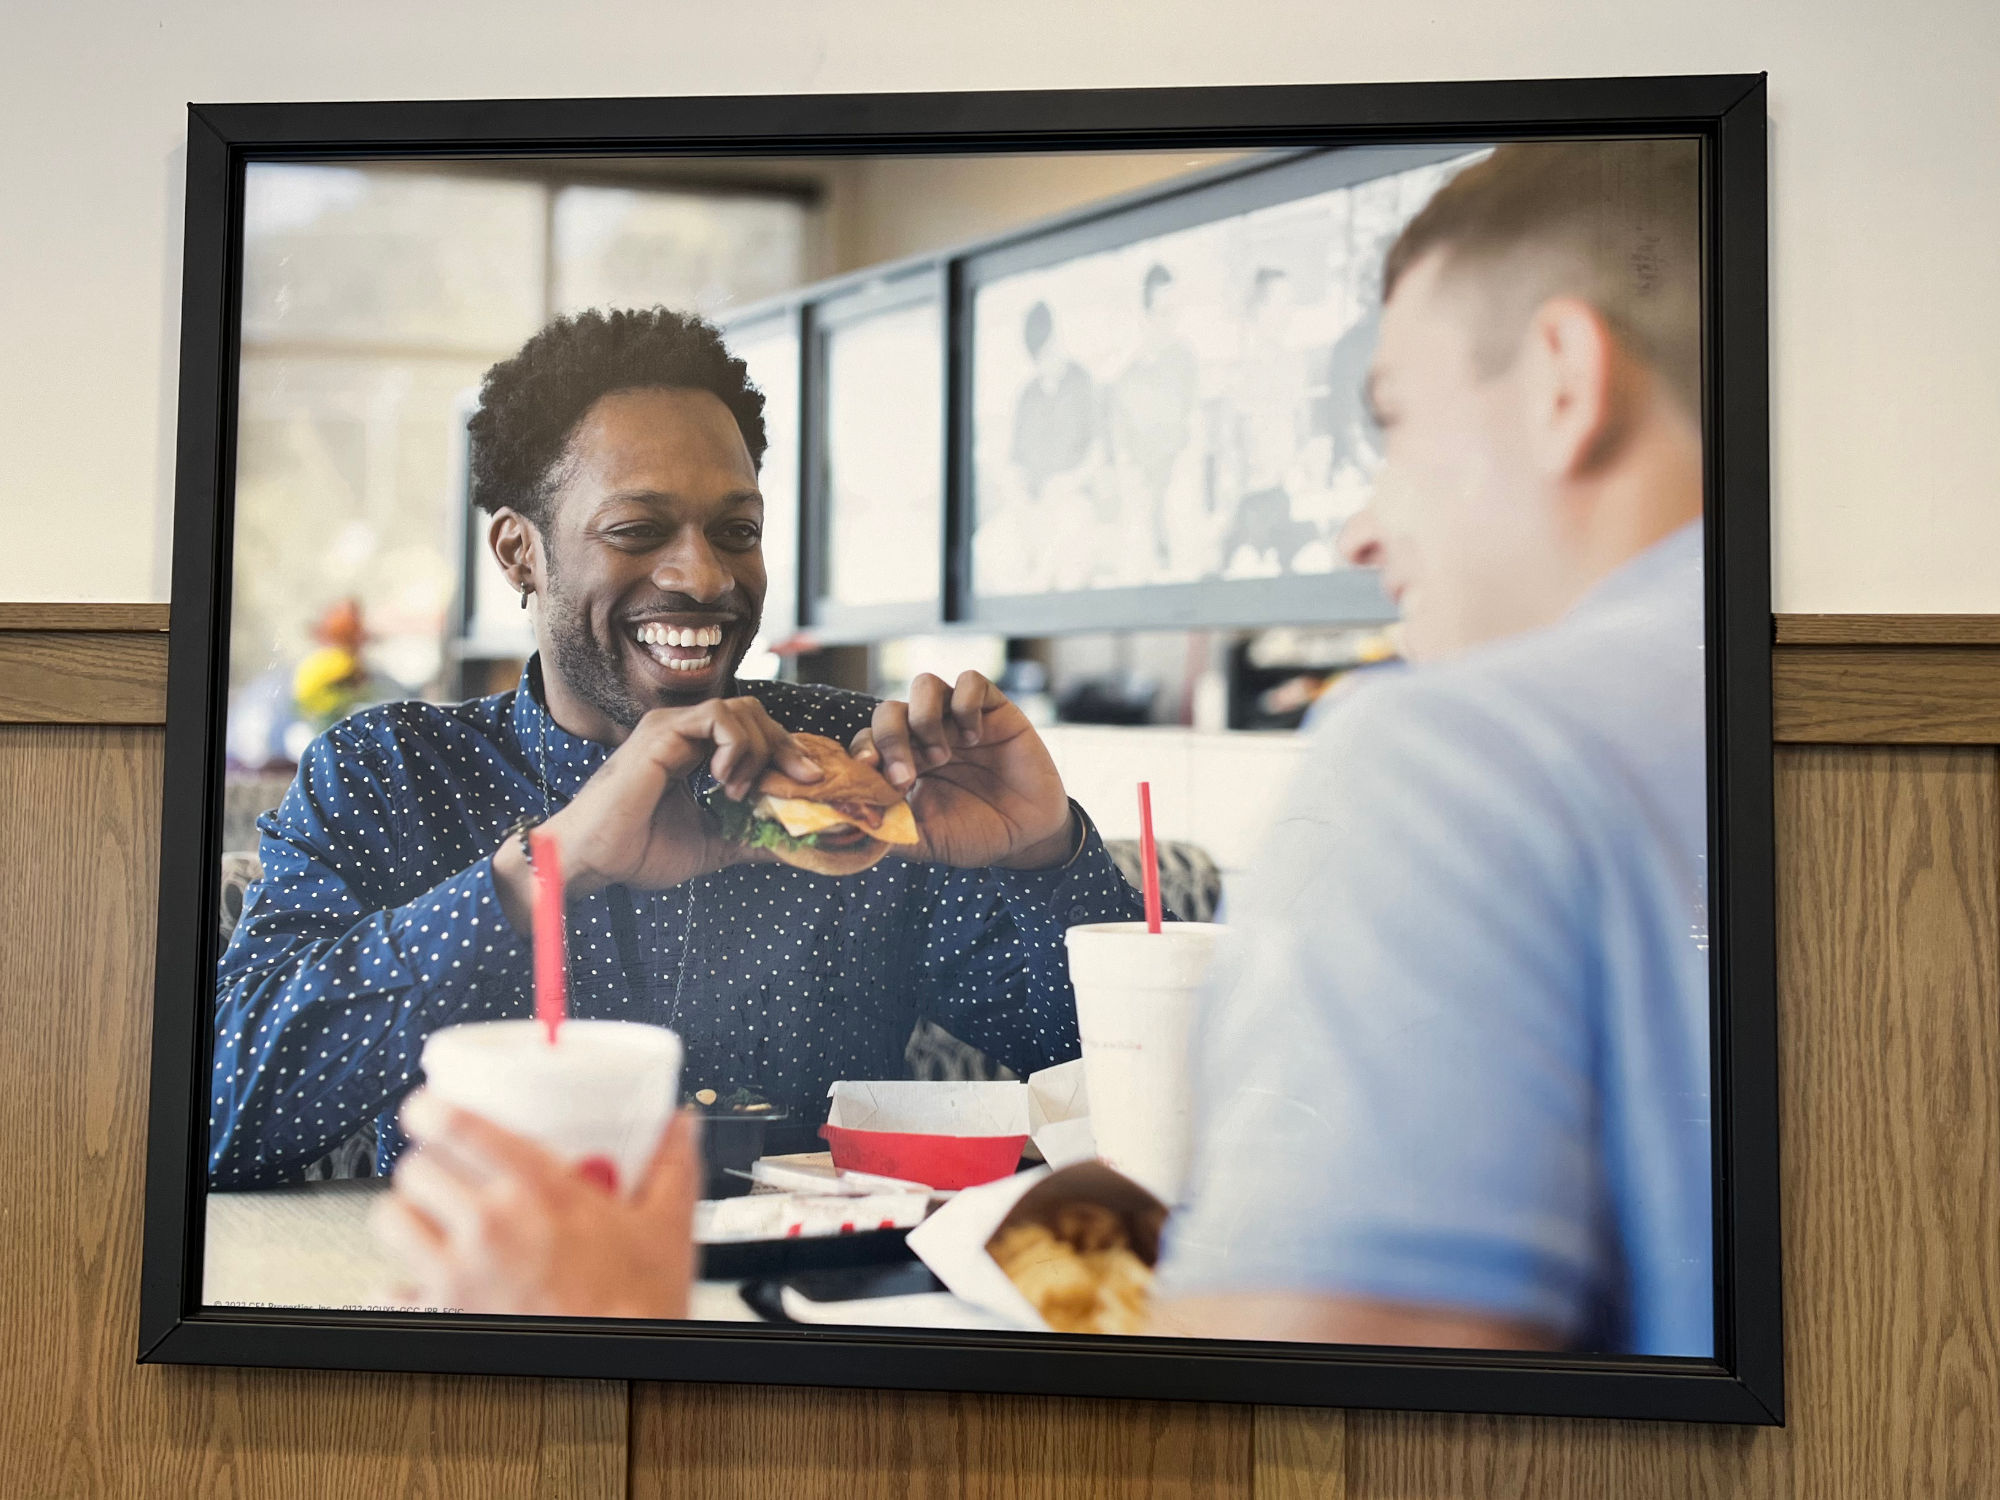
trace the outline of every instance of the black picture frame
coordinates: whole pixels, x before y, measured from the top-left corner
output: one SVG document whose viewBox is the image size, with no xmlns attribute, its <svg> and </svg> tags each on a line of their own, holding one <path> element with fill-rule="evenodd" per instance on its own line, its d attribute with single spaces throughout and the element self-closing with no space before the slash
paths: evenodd
<svg viewBox="0 0 2000 1500">
<path fill-rule="evenodd" d="M 1771 1424 L 1783 1420 L 1773 894 L 1767 363 L 1766 93 L 1762 75 L 1408 84 L 780 97 L 199 105 L 189 107 L 173 591 L 157 959 L 138 1358 L 154 1362 L 940 1389 Z M 200 1305 L 201 1231 L 227 651 L 242 174 L 249 160 L 432 157 L 509 159 L 637 153 L 802 155 L 910 151 L 1267 147 L 1562 138 L 1646 133 L 1697 136 L 1703 144 L 1708 266 L 1706 444 L 1716 1312 L 1715 1358 L 1674 1360 L 1058 1336 L 607 1322 L 211 1308 Z"/>
</svg>

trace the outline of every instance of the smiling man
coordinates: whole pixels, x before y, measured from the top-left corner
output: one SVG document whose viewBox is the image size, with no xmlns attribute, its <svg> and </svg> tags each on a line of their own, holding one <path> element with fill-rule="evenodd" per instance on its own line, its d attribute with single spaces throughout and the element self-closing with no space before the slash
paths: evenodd
<svg viewBox="0 0 2000 1500">
<path fill-rule="evenodd" d="M 315 741 L 281 807 L 260 821 L 263 872 L 219 967 L 209 1170 L 217 1187 L 278 1184 L 375 1120 L 380 1170 L 402 1150 L 393 1112 L 416 1081 L 423 1040 L 442 1025 L 530 1013 L 528 825 L 555 841 L 571 894 L 572 1014 L 670 1025 L 687 1043 L 686 1088 L 755 1089 L 808 1129 L 823 1117 L 832 1080 L 899 1076 L 913 1023 L 922 1015 L 1023 1071 L 1075 1056 L 1078 1044 L 1061 934 L 1070 923 L 1127 918 L 1140 908 L 1021 711 L 980 675 L 918 679 L 907 702 L 734 676 L 757 631 L 765 590 L 758 466 L 764 450 L 763 401 L 709 324 L 660 309 L 564 318 L 488 373 L 472 425 L 474 503 L 490 514 L 490 550 L 533 615 L 538 649 L 514 691 L 449 707 L 409 701 L 363 711 Z M 712 789 L 743 798 L 768 766 L 809 783 L 821 773 L 790 736 L 810 731 L 850 745 L 908 795 L 922 834 L 909 855 L 839 881 L 809 874 L 720 836 L 700 803 Z"/>
<path fill-rule="evenodd" d="M 1340 1343 L 1579 1349 L 1700 1357 L 1713 1352 L 1704 717 L 1699 156 L 1693 141 L 1504 146 L 1442 188 L 1391 249 L 1369 395 L 1386 447 L 1376 495 L 1342 537 L 1350 562 L 1377 567 L 1400 608 L 1411 667 L 1328 705 L 1281 824 L 1238 893 L 1236 938 L 1214 976 L 1198 1042 L 1198 1148 L 1190 1204 L 1170 1221 L 1157 1328 L 1168 1333 Z"/>
</svg>

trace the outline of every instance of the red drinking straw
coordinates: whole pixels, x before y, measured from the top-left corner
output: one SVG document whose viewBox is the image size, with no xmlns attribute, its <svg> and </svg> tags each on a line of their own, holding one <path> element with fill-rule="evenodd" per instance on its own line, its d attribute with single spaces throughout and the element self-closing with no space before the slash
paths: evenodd
<svg viewBox="0 0 2000 1500">
<path fill-rule="evenodd" d="M 1159 934 L 1162 930 L 1162 905 L 1150 795 L 1150 783 L 1142 780 L 1138 785 L 1140 811 L 1141 861 L 1146 920 L 1149 934 Z"/>
<path fill-rule="evenodd" d="M 566 1017 L 566 955 L 564 893 L 558 853 L 554 842 L 539 830 L 530 833 L 533 868 L 536 880 L 533 922 L 535 993 L 535 1015 L 545 1028 L 549 1042 L 554 1045 L 560 1025 Z"/>
</svg>

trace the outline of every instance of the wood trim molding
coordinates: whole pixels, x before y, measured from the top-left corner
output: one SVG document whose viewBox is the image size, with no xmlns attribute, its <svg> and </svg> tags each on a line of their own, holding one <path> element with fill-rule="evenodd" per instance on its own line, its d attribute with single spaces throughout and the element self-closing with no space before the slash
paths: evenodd
<svg viewBox="0 0 2000 1500">
<path fill-rule="evenodd" d="M 1774 616 L 1774 638 L 1779 645 L 2000 645 L 2000 614 L 1782 614 Z M 0 601 L 0 631 L 55 632 L 165 631 L 169 628 L 170 604 L 153 602 L 38 602 Z"/>
<path fill-rule="evenodd" d="M 1774 638 L 1779 645 L 2000 645 L 2000 614 L 1782 614 L 1774 616 Z M 153 602 L 0 602 L 0 631 L 166 631 L 169 627 L 170 604 Z"/>
<path fill-rule="evenodd" d="M 2000 646 L 2000 614 L 1782 614 L 1774 616 L 1774 640 L 1780 646 Z"/>
<path fill-rule="evenodd" d="M 0 632 L 166 632 L 169 627 L 170 606 L 165 603 L 46 602 L 0 602 Z"/>
<path fill-rule="evenodd" d="M 166 603 L 38 602 L 0 601 L 0 724 L 156 725 L 164 722 L 169 608 Z"/>
<path fill-rule="evenodd" d="M 1779 646 L 1773 655 L 1773 728 L 1776 742 L 1797 744 L 2000 745 L 2000 646 L 1961 645 Z"/>
<path fill-rule="evenodd" d="M 0 601 L 0 724 L 155 725 L 164 723 L 170 607 L 167 603 Z"/>
<path fill-rule="evenodd" d="M 1773 712 L 1775 742 L 1798 744 L 2000 744 L 2000 615 L 1794 615 L 1774 617 Z M 168 606 L 160 604 L 0 604 L 0 723 L 157 724 L 164 722 Z"/>
<path fill-rule="evenodd" d="M 0 629 L 0 724 L 159 725 L 165 720 L 168 633 L 161 631 L 112 631 Z"/>
</svg>

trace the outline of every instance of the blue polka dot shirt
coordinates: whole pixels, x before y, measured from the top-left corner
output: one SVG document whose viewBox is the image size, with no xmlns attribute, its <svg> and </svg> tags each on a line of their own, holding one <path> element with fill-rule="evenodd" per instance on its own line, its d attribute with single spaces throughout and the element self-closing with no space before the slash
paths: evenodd
<svg viewBox="0 0 2000 1500">
<path fill-rule="evenodd" d="M 502 913 L 490 858 L 517 817 L 559 807 L 574 796 L 611 750 L 560 730 L 538 701 L 534 662 L 515 691 L 450 706 L 407 701 L 370 708 L 336 725 L 311 745 L 280 807 L 259 820 L 262 872 L 218 967 L 209 1164 L 214 1186 L 239 1189 L 297 1180 L 305 1166 L 376 1120 L 379 1171 L 402 1149 L 393 1111 L 420 1079 L 419 1058 L 427 1034 L 451 1023 L 532 1015 L 530 942 Z M 1055 871 L 963 870 L 887 859 L 863 874 L 834 880 L 778 864 L 744 864 L 659 892 L 615 886 L 569 905 L 571 1014 L 670 1025 L 686 1041 L 685 1089 L 750 1087 L 810 1126 L 824 1120 L 832 1081 L 903 1076 L 906 1041 L 922 1016 L 1023 1073 L 1079 1054 L 1062 932 L 1071 924 L 1137 918 L 1142 902 L 1089 828 L 1079 857 Z M 785 728 L 848 741 L 870 721 L 875 699 L 832 688 L 759 681 L 740 683 Z M 714 786 L 704 769 L 691 780 L 697 793 Z"/>
</svg>

